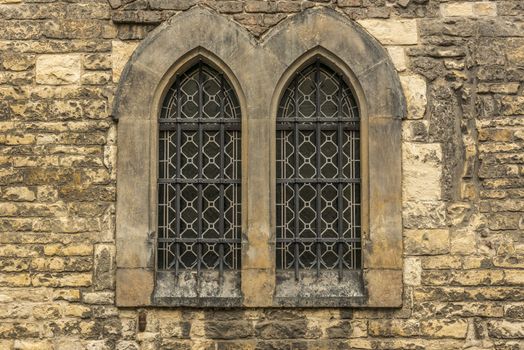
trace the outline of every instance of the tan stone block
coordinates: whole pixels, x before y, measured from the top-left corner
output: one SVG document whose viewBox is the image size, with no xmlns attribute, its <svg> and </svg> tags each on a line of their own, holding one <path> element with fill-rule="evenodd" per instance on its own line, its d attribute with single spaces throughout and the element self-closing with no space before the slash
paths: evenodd
<svg viewBox="0 0 524 350">
<path fill-rule="evenodd" d="M 361 25 L 372 35 L 385 45 L 414 45 L 418 43 L 417 21 L 412 19 L 404 20 L 398 20 L 386 19 L 382 20 L 376 19 L 365 19 L 356 21 Z"/>
<path fill-rule="evenodd" d="M 403 143 L 403 198 L 410 200 L 439 200 L 441 197 L 442 158 L 442 152 L 440 144 Z"/>
<path fill-rule="evenodd" d="M 504 279 L 504 272 L 501 270 L 478 269 L 474 270 L 453 271 L 450 282 L 455 285 L 471 286 L 482 285 L 499 285 L 503 283 Z"/>
<path fill-rule="evenodd" d="M 497 16 L 497 3 L 495 2 L 489 2 L 485 1 L 487 2 L 477 2 L 473 3 L 473 12 L 475 16 Z"/>
<path fill-rule="evenodd" d="M 112 81 L 112 76 L 111 72 L 107 71 L 89 71 L 82 74 L 81 80 L 83 85 L 103 85 L 108 83 Z"/>
<path fill-rule="evenodd" d="M 422 269 L 459 269 L 461 266 L 461 261 L 459 257 L 453 256 L 427 256 L 422 258 Z"/>
<path fill-rule="evenodd" d="M 391 46 L 386 48 L 394 64 L 397 71 L 401 72 L 405 71 L 407 67 L 406 58 L 405 52 L 403 47 L 395 46 Z"/>
<path fill-rule="evenodd" d="M 76 289 L 54 289 L 53 292 L 52 299 L 55 300 L 78 301 L 80 300 L 80 290 Z"/>
<path fill-rule="evenodd" d="M 406 230 L 404 233 L 404 247 L 406 255 L 421 255 L 444 254 L 449 253 L 449 233 L 448 229 L 424 229 L 420 230 Z"/>
<path fill-rule="evenodd" d="M 464 228 L 466 229 L 452 230 L 450 238 L 450 246 L 452 254 L 467 255 L 473 254 L 477 251 L 477 247 L 476 236 L 475 232 L 468 228 Z"/>
<path fill-rule="evenodd" d="M 271 270 L 257 269 L 244 269 L 242 272 L 242 291 L 244 299 L 243 304 L 247 307 L 257 307 L 272 306 L 273 302 L 273 296 L 275 285 L 274 275 Z"/>
<path fill-rule="evenodd" d="M 520 339 L 524 338 L 524 322 L 520 321 L 497 320 L 493 320 L 488 322 L 488 333 L 490 337 L 494 338 L 511 339 L 511 338 Z"/>
<path fill-rule="evenodd" d="M 19 287 L 29 286 L 31 283 L 31 279 L 29 275 L 30 274 L 21 273 L 18 273 L 14 274 L 0 274 L 0 286 Z"/>
<path fill-rule="evenodd" d="M 44 274 L 34 274 L 31 279 L 32 285 L 35 286 L 60 287 L 89 287 L 92 283 L 92 273 L 74 273 L 70 274 L 48 273 Z"/>
<path fill-rule="evenodd" d="M 445 3 L 440 5 L 440 11 L 443 17 L 469 17 L 474 16 L 473 3 L 471 2 L 453 2 L 451 3 Z"/>
<path fill-rule="evenodd" d="M 421 334 L 420 327 L 420 321 L 416 320 L 370 320 L 368 328 L 369 334 L 373 336 L 382 336 L 389 337 L 393 336 L 410 337 L 416 336 Z"/>
<path fill-rule="evenodd" d="M 153 293 L 154 281 L 154 275 L 152 271 L 144 269 L 120 269 L 117 270 L 116 277 L 116 302 L 118 306 L 145 306 L 151 304 L 151 297 Z"/>
<path fill-rule="evenodd" d="M 120 76 L 124 68 L 138 44 L 137 42 L 121 41 L 116 40 L 112 42 L 112 62 L 113 82 L 117 83 L 120 79 Z"/>
<path fill-rule="evenodd" d="M 515 285 L 524 286 L 524 270 L 510 270 L 506 269 L 505 271 L 504 269 L 504 280 L 506 284 L 511 285 Z"/>
<path fill-rule="evenodd" d="M 427 99 L 426 95 L 427 91 L 426 83 L 423 78 L 415 75 L 408 75 L 404 76 L 401 76 L 400 79 L 406 100 L 407 108 L 407 119 L 420 119 L 424 117 L 426 109 Z"/>
<path fill-rule="evenodd" d="M 38 320 L 45 320 L 56 319 L 60 317 L 60 309 L 58 306 L 54 305 L 37 305 L 33 307 L 33 317 Z"/>
<path fill-rule="evenodd" d="M 33 201 L 36 199 L 36 195 L 34 191 L 27 187 L 20 186 L 16 187 L 9 187 L 4 190 L 2 194 L 2 198 L 3 198 L 10 201 Z"/>
<path fill-rule="evenodd" d="M 461 320 L 433 320 L 429 321 L 421 322 L 421 330 L 423 335 L 429 336 L 437 338 L 465 338 L 467 333 L 468 325 L 468 321 L 463 319 Z"/>
<path fill-rule="evenodd" d="M 11 350 L 13 350 L 14 342 L 14 340 L 0 340 L 0 349 Z M 1 1 L 3 0 L 0 0 Z"/>
<path fill-rule="evenodd" d="M 92 244 L 73 244 L 65 246 L 61 244 L 53 244 L 44 246 L 44 255 L 53 255 L 76 256 L 88 256 L 93 254 L 93 250 L 94 248 Z"/>
<path fill-rule="evenodd" d="M 55 55 L 42 55 L 37 58 L 36 65 L 36 80 L 38 84 L 53 85 L 60 85 L 77 83 L 80 79 L 81 65 L 80 55 L 74 54 L 57 54 Z"/>
<path fill-rule="evenodd" d="M 62 312 L 63 316 L 68 317 L 73 317 L 86 318 L 90 316 L 91 316 L 91 308 L 83 305 L 75 304 L 69 304 L 65 306 L 64 306 L 62 310 Z"/>
<path fill-rule="evenodd" d="M 15 340 L 14 345 L 14 349 L 17 350 L 54 350 L 53 344 L 48 340 L 31 340 L 27 339 L 29 340 Z"/>
<path fill-rule="evenodd" d="M 422 270 L 421 263 L 421 258 L 408 257 L 403 260 L 404 262 L 403 277 L 405 285 L 409 285 L 414 286 L 421 284 L 421 274 Z"/>
<path fill-rule="evenodd" d="M 364 276 L 365 286 L 368 293 L 368 305 L 372 307 L 398 307 L 402 306 L 403 283 L 402 285 L 403 274 L 402 270 L 380 270 L 364 270 Z M 387 284 L 383 282 L 387 280 Z"/>
<path fill-rule="evenodd" d="M 511 64 L 520 65 L 520 66 L 524 65 L 524 42 L 521 42 L 521 44 L 507 48 L 506 55 L 508 60 Z"/>
<path fill-rule="evenodd" d="M 87 293 L 83 293 L 83 300 L 85 303 L 92 304 L 113 304 L 114 302 L 115 296 L 114 292 L 85 292 Z"/>
</svg>

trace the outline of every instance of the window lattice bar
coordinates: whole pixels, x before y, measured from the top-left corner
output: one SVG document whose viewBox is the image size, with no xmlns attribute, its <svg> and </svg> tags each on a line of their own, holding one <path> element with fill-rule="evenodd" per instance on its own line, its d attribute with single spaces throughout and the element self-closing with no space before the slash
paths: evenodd
<svg viewBox="0 0 524 350">
<path fill-rule="evenodd" d="M 358 108 L 351 91 L 341 76 L 318 60 L 298 73 L 288 87 L 280 103 L 277 120 L 277 269 L 294 269 L 297 280 L 302 269 L 316 270 L 318 276 L 321 270 L 338 269 L 340 278 L 345 269 L 361 269 L 360 176 L 360 121 Z"/>
<path fill-rule="evenodd" d="M 219 270 L 221 276 L 224 270 L 240 269 L 241 199 L 241 171 L 240 108 L 235 93 L 222 75 L 206 64 L 201 62 L 178 76 L 164 99 L 159 120 L 158 234 L 158 270 L 174 270 L 177 275 L 182 270 Z"/>
</svg>

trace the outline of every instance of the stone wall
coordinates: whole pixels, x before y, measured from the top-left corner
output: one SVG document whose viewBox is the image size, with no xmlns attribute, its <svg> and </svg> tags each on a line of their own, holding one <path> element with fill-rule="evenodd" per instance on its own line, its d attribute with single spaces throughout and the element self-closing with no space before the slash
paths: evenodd
<svg viewBox="0 0 524 350">
<path fill-rule="evenodd" d="M 429 0 L 248 1 L 144 0 L 0 0 L 0 349 L 90 349 L 463 349 L 524 350 L 524 4 L 520 1 L 444 2 Z M 262 38 L 273 25 L 308 7 L 329 6 L 359 23 L 386 46 L 398 70 L 408 103 L 408 115 L 403 124 L 404 307 L 397 309 L 127 309 L 114 307 L 115 235 L 116 124 L 110 117 L 110 105 L 122 68 L 139 41 L 159 23 L 198 3 L 216 10 L 247 28 L 254 35 Z"/>
</svg>

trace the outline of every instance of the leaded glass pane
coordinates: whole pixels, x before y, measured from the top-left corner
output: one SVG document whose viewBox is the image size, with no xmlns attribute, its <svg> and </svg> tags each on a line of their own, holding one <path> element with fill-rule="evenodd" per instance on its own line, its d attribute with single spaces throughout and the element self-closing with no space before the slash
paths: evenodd
<svg viewBox="0 0 524 350">
<path fill-rule="evenodd" d="M 204 63 L 200 63 L 178 76 L 163 101 L 159 123 L 158 235 L 158 269 L 163 270 L 191 270 L 216 269 L 221 271 L 240 268 L 241 200 L 241 171 L 240 108 L 236 95 L 223 75 Z"/>
<path fill-rule="evenodd" d="M 361 269 L 360 166 L 360 123 L 358 107 L 351 91 L 343 78 L 327 66 L 318 61 L 299 72 L 286 90 L 279 107 L 277 121 L 276 169 L 277 173 L 276 211 L 277 221 L 277 269 L 294 269 L 298 278 L 300 269 L 315 269 L 319 272 L 324 269 L 338 269 L 342 273 L 343 269 Z"/>
</svg>

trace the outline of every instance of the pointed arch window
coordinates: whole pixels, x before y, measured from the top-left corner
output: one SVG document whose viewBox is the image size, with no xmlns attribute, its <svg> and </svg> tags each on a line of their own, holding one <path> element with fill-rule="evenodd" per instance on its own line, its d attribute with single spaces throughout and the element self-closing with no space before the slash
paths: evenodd
<svg viewBox="0 0 524 350">
<path fill-rule="evenodd" d="M 317 277 L 324 270 L 338 270 L 339 278 L 343 277 L 343 271 L 361 269 L 361 256 L 360 118 L 358 106 L 352 92 L 342 76 L 318 59 L 298 72 L 287 88 L 280 102 L 277 117 L 276 174 L 277 178 L 276 207 L 276 239 L 277 243 L 276 268 L 283 270 L 294 270 L 295 278 L 299 279 L 302 270 L 316 270 Z"/>
<path fill-rule="evenodd" d="M 218 270 L 221 277 L 224 270 L 238 270 L 240 266 L 241 208 L 241 170 L 240 107 L 235 93 L 223 74 L 200 60 L 196 65 L 177 75 L 163 100 L 159 118 L 158 187 L 158 235 L 157 268 L 161 271 L 174 271 L 177 277 L 180 271 Z"/>
</svg>

